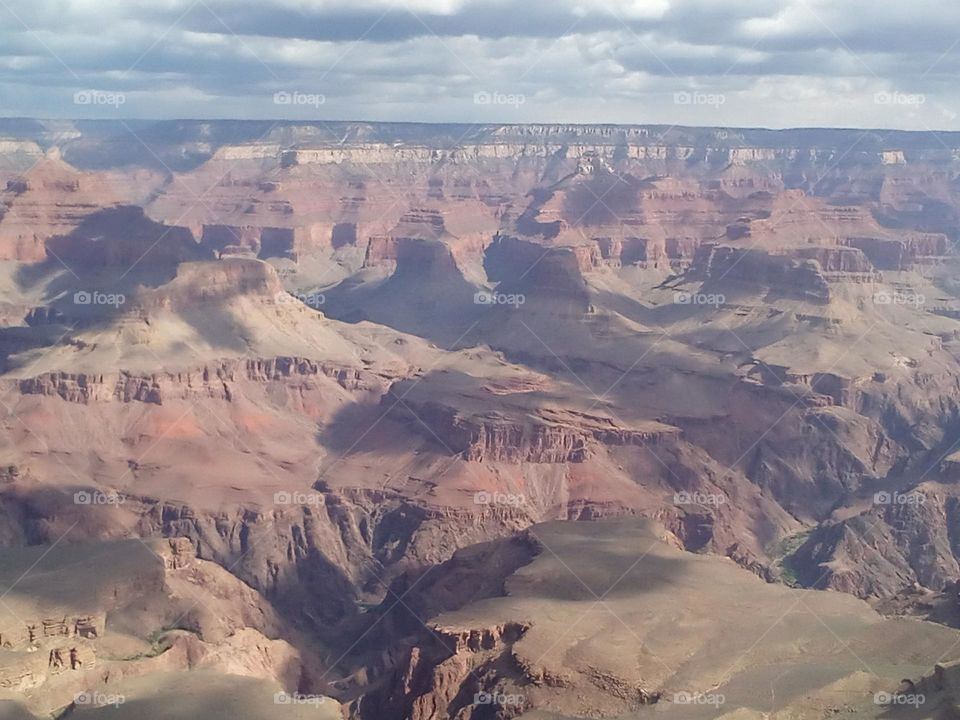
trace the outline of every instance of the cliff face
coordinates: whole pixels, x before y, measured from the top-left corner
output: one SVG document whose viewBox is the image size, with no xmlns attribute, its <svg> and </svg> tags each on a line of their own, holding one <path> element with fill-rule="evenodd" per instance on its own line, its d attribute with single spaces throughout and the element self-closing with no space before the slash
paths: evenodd
<svg viewBox="0 0 960 720">
<path fill-rule="evenodd" d="M 372 237 L 368 245 L 364 261 L 364 268 L 381 267 L 385 266 L 394 270 L 394 274 L 399 279 L 411 277 L 427 282 L 434 280 L 443 280 L 460 274 L 449 247 L 443 243 L 433 240 L 417 238 L 418 237 Z"/>
<path fill-rule="evenodd" d="M 227 254 L 249 254 L 255 257 L 260 253 L 262 245 L 262 236 L 265 229 L 249 226 L 204 225 L 201 237 L 201 244 L 216 256 Z"/>
<path fill-rule="evenodd" d="M 926 234 L 922 235 L 914 235 L 901 239 L 888 239 L 864 237 L 852 237 L 844 239 L 844 243 L 861 250 L 876 268 L 882 270 L 907 270 L 917 263 L 925 260 L 929 261 L 941 258 L 947 253 L 948 243 L 946 236 L 937 234 Z"/>
<path fill-rule="evenodd" d="M 243 255 L 262 258 L 283 258 L 297 261 L 303 254 L 332 247 L 336 242 L 334 229 L 326 223 L 302 225 L 298 227 L 277 227 L 258 225 L 237 226 L 217 224 L 203 225 L 200 243 L 201 248 L 213 256 L 220 257 L 226 255 Z"/>
<path fill-rule="evenodd" d="M 527 142 L 512 142 L 499 140 L 483 144 L 463 143 L 453 148 L 424 145 L 390 145 L 382 143 L 357 143 L 347 147 L 314 148 L 282 151 L 279 155 L 281 164 L 287 168 L 295 165 L 441 163 L 459 164 L 483 161 L 560 158 L 574 161 L 602 158 L 608 162 L 620 159 L 637 161 L 701 163 L 705 165 L 744 166 L 755 163 L 794 163 L 798 161 L 824 162 L 831 159 L 830 155 L 816 150 L 793 147 L 696 147 L 682 144 L 672 145 L 645 141 L 646 134 L 620 139 L 612 138 L 606 142 L 584 143 L 574 140 L 591 132 L 589 126 L 563 128 L 556 126 L 545 130 L 543 138 Z M 903 151 L 877 151 L 870 158 L 876 166 L 906 164 Z M 270 156 L 273 148 L 263 145 L 261 149 L 251 148 L 243 152 Z M 573 141 L 561 143 L 551 141 L 549 135 L 559 133 L 567 134 Z M 618 128 L 614 133 L 623 134 Z"/>
<path fill-rule="evenodd" d="M 908 493 L 880 492 L 873 497 L 875 506 L 862 514 L 816 529 L 790 560 L 798 570 L 801 581 L 811 586 L 838 590 L 866 598 L 885 599 L 893 597 L 907 585 L 941 592 L 952 585 L 960 575 L 960 547 L 952 530 L 960 518 L 960 504 L 956 498 L 919 488 Z"/>
<path fill-rule="evenodd" d="M 212 257 L 198 245 L 191 232 L 185 227 L 169 226 L 155 222 L 146 217 L 141 207 L 124 205 L 113 209 L 95 211 L 83 219 L 70 233 L 50 236 L 44 243 L 45 251 L 51 260 L 67 263 L 78 272 L 95 272 L 107 268 L 134 269 L 142 264 L 142 269 L 169 272 L 181 263 Z"/>
<path fill-rule="evenodd" d="M 834 273 L 861 274 L 868 277 L 874 277 L 876 268 L 860 248 L 836 247 L 816 247 L 800 248 L 791 251 L 791 255 L 799 259 L 815 260 L 822 271 Z"/>
<path fill-rule="evenodd" d="M 755 286 L 770 288 L 788 297 L 819 303 L 828 303 L 830 298 L 830 287 L 821 272 L 821 265 L 812 261 L 796 261 L 786 257 L 774 256 L 760 250 L 744 249 L 715 246 L 702 246 L 695 257 L 690 270 L 691 275 L 708 281 L 740 283 Z"/>
<path fill-rule="evenodd" d="M 424 148 L 446 149 L 504 145 L 537 147 L 642 148 L 645 155 L 662 157 L 670 153 L 683 157 L 715 155 L 717 163 L 783 160 L 799 165 L 842 161 L 842 150 L 861 135 L 852 130 L 808 129 L 781 130 L 546 123 L 518 125 L 391 123 L 329 121 L 323 123 L 293 122 L 274 127 L 259 121 L 225 123 L 181 120 L 155 122 L 148 128 L 156 151 L 171 168 L 181 170 L 209 160 L 261 162 L 278 158 L 283 148 L 322 149 L 332 158 L 353 148 L 396 151 L 398 144 L 415 153 Z M 848 162 L 900 165 L 950 161 L 948 150 L 924 133 L 888 131 L 868 134 L 859 157 Z M 65 148 L 67 160 L 81 164 L 88 160 L 98 160 L 100 166 L 123 162 L 119 151 L 128 148 L 118 122 L 106 120 L 77 129 Z M 4 148 L 36 157 L 43 131 L 12 122 L 5 126 Z M 959 143 L 954 133 L 940 133 L 943 143 L 951 147 Z M 142 147 L 135 157 L 147 156 Z M 98 157 L 92 153 L 94 147 L 101 151 Z"/>
<path fill-rule="evenodd" d="M 478 718 L 488 716 L 491 709 L 475 700 L 492 692 L 496 693 L 496 683 L 504 679 L 495 673 L 495 666 L 514 663 L 509 648 L 527 632 L 528 626 L 522 623 L 508 623 L 491 627 L 468 630 L 438 627 L 432 629 L 439 644 L 447 650 L 440 652 L 411 647 L 395 672 L 395 678 L 388 681 L 391 692 L 376 707 L 376 715 L 372 714 L 373 703 L 364 707 L 362 717 L 405 718 L 416 720 L 444 717 Z M 513 707 L 495 710 L 496 718 L 510 718 L 518 716 L 526 709 L 523 703 L 515 703 Z"/>
<path fill-rule="evenodd" d="M 46 257 L 45 243 L 52 237 L 70 233 L 90 215 L 118 203 L 122 197 L 104 177 L 80 172 L 55 157 L 49 157 L 38 161 L 19 178 L 9 181 L 0 195 L 0 259 L 24 262 L 42 262 Z"/>
<path fill-rule="evenodd" d="M 546 409 L 539 416 L 529 415 L 523 420 L 497 413 L 465 416 L 455 408 L 432 402 L 419 403 L 408 399 L 402 403 L 397 399 L 403 396 L 404 383 L 384 396 L 383 404 L 406 421 L 418 419 L 453 452 L 460 453 L 465 460 L 478 462 L 547 463 L 583 462 L 601 446 L 617 446 L 624 445 L 645 446 L 671 443 L 681 435 L 679 429 L 658 423 L 649 423 L 647 427 L 620 427 L 612 418 Z"/>
<path fill-rule="evenodd" d="M 162 405 L 165 399 L 209 398 L 228 401 L 232 399 L 231 384 L 246 381 L 261 383 L 296 378 L 324 377 L 334 381 L 345 390 L 366 392 L 384 390 L 387 380 L 373 373 L 353 367 L 339 367 L 302 358 L 282 357 L 266 360 L 235 360 L 183 371 L 162 373 L 140 377 L 126 373 L 92 375 L 64 373 L 50 373 L 19 381 L 18 388 L 20 393 L 57 396 L 69 402 L 86 404 L 93 402 L 142 402 Z"/>
</svg>

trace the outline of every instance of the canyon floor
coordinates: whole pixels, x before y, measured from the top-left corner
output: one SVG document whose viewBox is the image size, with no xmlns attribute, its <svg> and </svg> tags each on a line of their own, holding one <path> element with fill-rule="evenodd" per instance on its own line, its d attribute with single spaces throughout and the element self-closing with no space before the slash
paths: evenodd
<svg viewBox="0 0 960 720">
<path fill-rule="evenodd" d="M 955 243 L 960 233 L 960 136 L 884 131 L 762 130 L 569 125 L 479 126 L 353 123 L 0 121 L 0 716 L 15 718 L 341 717 L 350 720 L 565 718 L 950 718 L 960 716 L 960 290 Z"/>
</svg>

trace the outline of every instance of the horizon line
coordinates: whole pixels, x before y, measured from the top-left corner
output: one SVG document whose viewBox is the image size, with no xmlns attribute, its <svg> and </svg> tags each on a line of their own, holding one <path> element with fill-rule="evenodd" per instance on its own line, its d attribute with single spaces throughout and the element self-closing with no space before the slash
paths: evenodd
<svg viewBox="0 0 960 720">
<path fill-rule="evenodd" d="M 267 123 L 293 125 L 354 124 L 385 125 L 405 125 L 435 127 L 451 126 L 466 127 L 515 127 L 548 126 L 633 128 L 666 128 L 666 132 L 673 130 L 727 130 L 777 133 L 809 131 L 899 133 L 918 135 L 936 135 L 941 134 L 960 135 L 960 129 L 954 130 L 929 128 L 925 129 L 843 126 L 799 126 L 779 127 L 740 125 L 692 125 L 676 123 L 596 122 L 538 121 L 516 122 L 476 121 L 377 120 L 357 119 L 260 118 L 204 117 L 151 118 L 141 117 L 101 117 L 91 118 L 45 117 L 21 115 L 0 115 L 0 122 L 9 121 L 88 123 L 123 123 L 127 122 L 146 123 Z"/>
</svg>

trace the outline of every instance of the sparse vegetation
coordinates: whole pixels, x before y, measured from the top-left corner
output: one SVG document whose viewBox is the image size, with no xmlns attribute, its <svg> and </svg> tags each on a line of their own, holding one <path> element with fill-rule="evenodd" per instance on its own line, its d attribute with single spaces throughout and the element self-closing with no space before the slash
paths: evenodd
<svg viewBox="0 0 960 720">
<path fill-rule="evenodd" d="M 125 661 L 135 661 L 159 656 L 169 648 L 163 642 L 166 635 L 171 632 L 178 631 L 189 632 L 199 637 L 199 633 L 195 629 L 179 626 L 171 626 L 158 629 L 152 632 L 146 637 L 146 641 L 150 646 L 149 650 L 133 655 L 115 659 Z"/>
<path fill-rule="evenodd" d="M 808 528 L 798 533 L 782 538 L 767 549 L 775 568 L 779 571 L 780 581 L 791 587 L 801 587 L 796 570 L 792 563 L 793 555 L 806 541 L 813 529 Z"/>
</svg>

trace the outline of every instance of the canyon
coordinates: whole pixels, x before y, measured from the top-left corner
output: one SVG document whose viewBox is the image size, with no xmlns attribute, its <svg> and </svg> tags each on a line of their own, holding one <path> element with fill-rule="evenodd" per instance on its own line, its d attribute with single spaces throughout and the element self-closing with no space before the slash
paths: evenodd
<svg viewBox="0 0 960 720">
<path fill-rule="evenodd" d="M 276 717 L 279 712 L 354 720 L 674 717 L 960 717 L 960 486 L 960 288 L 955 244 L 960 235 L 960 134 L 592 125 L 453 125 L 209 121 L 72 123 L 0 121 L 0 717 Z"/>
</svg>

